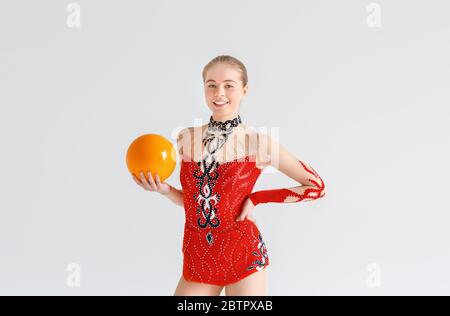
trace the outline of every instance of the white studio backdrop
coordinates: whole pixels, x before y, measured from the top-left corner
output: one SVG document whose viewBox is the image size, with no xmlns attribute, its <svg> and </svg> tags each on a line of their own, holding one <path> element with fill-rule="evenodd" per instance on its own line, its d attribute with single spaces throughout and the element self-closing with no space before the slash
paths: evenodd
<svg viewBox="0 0 450 316">
<path fill-rule="evenodd" d="M 204 65 L 216 55 L 229 54 L 243 61 L 249 72 L 249 94 L 241 107 L 241 116 L 246 125 L 279 129 L 279 142 L 300 159 L 314 167 L 329 188 L 326 198 L 312 202 L 258 205 L 254 213 L 266 242 L 271 262 L 269 273 L 269 295 L 417 295 L 450 294 L 449 205 L 447 194 L 449 143 L 450 5 L 449 1 L 362 1 L 358 0 L 326 1 L 198 1 L 110 1 L 1 0 L 0 11 L 0 295 L 172 295 L 182 272 L 182 241 L 184 210 L 159 194 L 144 191 L 134 183 L 125 166 L 125 152 L 131 140 L 144 133 L 159 133 L 175 143 L 176 132 L 182 127 L 205 124 L 211 114 L 204 100 L 201 73 Z M 295 186 L 294 181 L 275 171 L 260 176 L 254 190 Z M 179 188 L 179 164 L 167 182 Z"/>
</svg>

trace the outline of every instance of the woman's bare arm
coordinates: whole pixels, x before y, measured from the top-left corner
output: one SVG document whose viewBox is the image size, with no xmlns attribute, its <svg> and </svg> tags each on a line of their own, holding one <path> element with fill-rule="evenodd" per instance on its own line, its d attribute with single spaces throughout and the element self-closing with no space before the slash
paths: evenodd
<svg viewBox="0 0 450 316">
<path fill-rule="evenodd" d="M 262 133 L 258 140 L 258 151 L 264 156 L 268 164 L 276 168 L 287 176 L 301 184 L 300 186 L 268 190 L 264 190 L 253 192 L 249 195 L 249 198 L 255 206 L 261 203 L 267 203 L 271 202 L 280 203 L 288 203 L 314 200 L 323 197 L 326 193 L 325 185 L 322 179 L 313 168 L 304 162 L 298 159 L 285 148 L 270 137 Z"/>
<path fill-rule="evenodd" d="M 169 185 L 170 186 L 170 190 L 169 193 L 166 194 L 162 194 L 165 196 L 174 203 L 182 207 L 184 206 L 184 201 L 183 203 L 184 196 L 183 191 Z"/>
</svg>

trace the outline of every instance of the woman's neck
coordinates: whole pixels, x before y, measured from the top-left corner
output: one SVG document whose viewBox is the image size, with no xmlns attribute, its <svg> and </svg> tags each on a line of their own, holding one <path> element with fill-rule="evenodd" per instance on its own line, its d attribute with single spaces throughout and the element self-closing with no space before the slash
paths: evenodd
<svg viewBox="0 0 450 316">
<path fill-rule="evenodd" d="M 213 114 L 212 117 L 215 121 L 219 122 L 223 122 L 234 119 L 235 118 L 239 116 L 239 114 L 237 113 L 235 114 L 222 114 L 224 115 L 218 114 Z"/>
<path fill-rule="evenodd" d="M 208 128 L 211 130 L 215 130 L 218 129 L 224 131 L 228 133 L 232 131 L 235 127 L 239 126 L 242 122 L 242 120 L 239 114 L 236 115 L 236 116 L 226 120 L 216 120 L 213 115 L 210 118 L 210 120 L 208 124 Z"/>
</svg>

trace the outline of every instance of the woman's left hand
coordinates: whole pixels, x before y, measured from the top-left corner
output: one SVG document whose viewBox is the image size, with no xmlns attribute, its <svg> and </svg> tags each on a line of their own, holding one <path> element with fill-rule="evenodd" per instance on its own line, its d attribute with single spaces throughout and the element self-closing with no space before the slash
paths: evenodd
<svg viewBox="0 0 450 316">
<path fill-rule="evenodd" d="M 248 198 L 247 198 L 244 203 L 243 206 L 241 213 L 236 219 L 236 221 L 242 221 L 246 218 L 251 221 L 255 223 L 256 223 L 256 221 L 253 216 L 252 214 L 255 207 L 251 200 Z"/>
</svg>

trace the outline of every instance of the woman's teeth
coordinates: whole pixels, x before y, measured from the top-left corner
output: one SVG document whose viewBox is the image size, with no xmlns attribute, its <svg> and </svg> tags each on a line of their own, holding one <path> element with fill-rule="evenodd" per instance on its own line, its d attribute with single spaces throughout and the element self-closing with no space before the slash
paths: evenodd
<svg viewBox="0 0 450 316">
<path fill-rule="evenodd" d="M 228 104 L 228 102 L 212 102 L 216 105 L 221 106 Z"/>
</svg>

